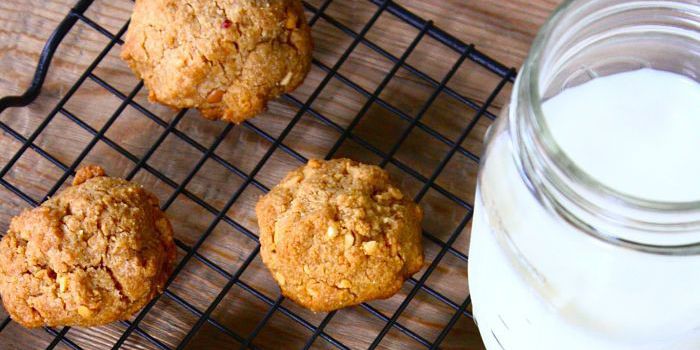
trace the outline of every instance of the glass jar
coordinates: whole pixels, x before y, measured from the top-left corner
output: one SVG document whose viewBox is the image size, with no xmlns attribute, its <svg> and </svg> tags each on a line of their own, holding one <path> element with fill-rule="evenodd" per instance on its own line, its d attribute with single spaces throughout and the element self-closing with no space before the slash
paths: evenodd
<svg viewBox="0 0 700 350">
<path fill-rule="evenodd" d="M 559 147 L 543 115 L 541 104 L 565 90 L 608 75 L 645 68 L 672 72 L 700 82 L 700 4 L 697 0 L 675 1 L 637 1 L 591 0 L 564 2 L 541 29 L 514 86 L 510 104 L 488 132 L 486 152 L 482 160 L 477 189 L 469 258 L 469 284 L 475 319 L 488 349 L 589 350 L 626 349 L 700 349 L 700 198 L 684 201 L 668 201 L 644 199 L 602 183 L 584 171 Z M 596 135 L 587 135 L 594 143 Z"/>
</svg>

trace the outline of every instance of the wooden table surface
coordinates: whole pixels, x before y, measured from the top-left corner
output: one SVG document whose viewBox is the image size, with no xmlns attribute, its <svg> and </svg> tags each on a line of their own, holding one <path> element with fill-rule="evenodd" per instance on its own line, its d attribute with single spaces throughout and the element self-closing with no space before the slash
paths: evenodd
<svg viewBox="0 0 700 350">
<path fill-rule="evenodd" d="M 174 194 L 174 184 L 182 183 L 202 156 L 202 150 L 187 144 L 175 133 L 169 133 L 133 179 L 154 191 L 164 204 L 172 195 L 173 202 L 166 211 L 174 224 L 177 238 L 191 247 L 244 180 L 232 174 L 222 164 L 233 164 L 248 174 L 271 145 L 254 128 L 277 138 L 298 109 L 288 101 L 279 100 L 249 125 L 228 128 L 226 123 L 205 121 L 194 111 L 186 112 L 175 128 L 206 149 L 218 138 L 222 139 L 214 154 L 188 182 L 184 193 Z M 509 67 L 520 67 L 535 33 L 559 0 L 439 1 L 400 0 L 396 2 Z M 45 40 L 75 2 L 70 0 L 8 0 L 0 2 L 0 96 L 22 93 L 28 85 Z M 199 312 L 206 310 L 227 282 L 226 277 L 192 258 L 168 290 L 173 294 L 162 298 L 125 343 L 125 348 L 145 349 L 158 348 L 145 338 L 151 336 L 163 345 L 174 349 L 198 318 L 173 300 L 179 297 Z M 9 109 L 0 115 L 0 121 L 24 137 L 29 137 L 110 40 L 80 21 L 63 41 L 55 57 L 41 96 L 30 107 Z M 253 331 L 280 294 L 257 256 L 212 314 L 212 322 L 206 322 L 187 347 L 197 349 L 239 347 L 239 343 L 215 328 L 214 321 L 244 338 Z M 432 343 L 455 313 L 455 308 L 427 293 L 433 290 L 459 306 L 467 299 L 467 264 L 448 251 L 425 284 L 398 319 L 400 326 Z M 83 162 L 103 165 L 111 176 L 126 176 L 166 129 L 128 105 L 108 128 L 103 139 L 90 148 Z M 234 274 L 257 244 L 240 231 L 258 234 L 253 208 L 261 190 L 249 185 L 226 215 L 244 229 L 220 222 L 198 251 L 230 274 Z M 352 348 L 367 348 L 386 322 L 369 312 L 373 310 L 389 318 L 415 285 L 407 282 L 402 291 L 393 298 L 339 311 L 324 329 L 326 335 Z M 417 194 L 423 185 L 420 176 L 428 179 L 450 148 L 415 128 L 393 158 L 420 173 L 418 177 L 406 173 L 393 163 L 386 167 L 408 193 Z M 472 204 L 477 163 L 462 154 L 481 155 L 481 136 L 490 122 L 482 117 L 462 145 L 465 152 L 458 152 L 437 179 L 435 184 Z M 455 233 L 454 250 L 467 254 L 470 225 L 459 231 L 458 223 L 469 213 L 432 188 L 420 202 L 426 213 L 424 229 L 445 242 Z M 69 167 L 95 137 L 63 114 L 56 115 L 33 143 Z M 2 179 L 40 202 L 61 177 L 63 171 L 30 149 L 6 173 Z M 123 101 L 88 78 L 63 107 L 96 131 L 103 127 Z M 345 128 L 368 100 L 337 79 L 331 79 L 311 108 Z M 402 67 L 380 95 L 381 100 L 414 117 L 435 88 Z M 282 142 L 305 157 L 324 157 L 340 134 L 307 113 Z M 408 123 L 374 103 L 352 133 L 387 153 Z M 373 92 L 393 66 L 390 61 L 360 44 L 340 68 L 340 74 Z M 266 323 L 252 344 L 262 349 L 300 348 L 313 333 L 279 310 Z M 421 123 L 454 141 L 475 113 L 442 93 L 427 110 Z M 367 34 L 367 38 L 395 56 L 399 57 L 419 32 L 385 12 Z M 423 39 L 406 61 L 440 82 L 457 59 L 457 54 L 432 39 Z M 494 75 L 467 60 L 447 84 L 450 88 L 481 104 L 499 81 Z M 322 18 L 313 27 L 316 60 L 332 67 L 353 39 Z M 92 73 L 126 96 L 139 84 L 119 57 L 117 44 Z M 110 348 L 127 327 L 121 322 L 102 327 L 69 329 L 65 338 L 84 349 Z M 129 0 L 96 0 L 86 15 L 112 33 L 117 33 L 127 20 L 134 3 Z M 0 349 L 30 349 L 47 347 L 53 338 L 45 329 L 27 330 L 11 322 L 0 332 Z M 365 1 L 335 0 L 325 12 L 358 33 L 377 7 Z M 446 349 L 483 349 L 472 319 L 462 315 L 440 346 Z M 268 188 L 301 162 L 277 149 L 254 179 Z M 5 232 L 11 217 L 31 205 L 0 185 L 0 232 Z M 147 102 L 145 89 L 138 90 L 134 100 L 167 125 L 178 119 L 175 111 Z M 345 141 L 337 154 L 376 164 L 381 159 L 354 141 Z M 393 327 L 379 348 L 419 349 L 424 347 Z M 0 132 L 0 167 L 5 167 L 21 146 L 9 133 Z M 304 84 L 292 95 L 304 102 L 326 74 L 315 66 Z M 280 308 L 318 326 L 326 315 L 309 313 L 285 299 Z M 426 265 L 432 262 L 443 247 L 426 238 Z M 510 93 L 509 83 L 488 110 L 496 115 Z M 328 341 L 319 338 L 312 348 L 334 348 Z M 130 153 L 132 160 L 115 150 L 115 144 Z M 208 209 L 196 204 L 193 197 L 209 203 Z M 308 2 L 317 8 L 322 1 L 315 0 Z M 261 295 L 251 294 L 250 287 L 260 291 Z M 419 280 L 425 269 L 413 278 Z M 58 348 L 69 348 L 64 342 Z"/>
</svg>

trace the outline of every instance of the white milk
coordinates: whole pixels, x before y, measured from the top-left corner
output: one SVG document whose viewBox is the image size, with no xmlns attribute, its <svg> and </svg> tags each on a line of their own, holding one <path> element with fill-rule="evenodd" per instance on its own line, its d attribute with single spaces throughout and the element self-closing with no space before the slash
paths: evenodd
<svg viewBox="0 0 700 350">
<path fill-rule="evenodd" d="M 553 136 L 564 152 L 586 172 L 601 182 L 621 192 L 647 199 L 674 202 L 700 200 L 700 84 L 686 77 L 671 73 L 649 69 L 643 69 L 600 78 L 564 91 L 543 104 L 544 114 Z"/>
<path fill-rule="evenodd" d="M 477 194 L 470 249 L 469 282 L 476 321 L 489 350 L 562 350 L 655 349 L 700 350 L 700 256 L 673 256 L 644 253 L 606 243 L 576 229 L 543 208 L 524 185 L 513 161 L 514 156 L 508 133 L 500 133 L 490 142 L 488 159 L 483 166 L 481 182 Z M 648 69 L 643 69 L 599 78 L 567 90 L 545 102 L 543 109 L 554 138 L 560 146 L 576 164 L 599 181 L 623 193 L 646 199 L 671 202 L 700 200 L 700 84 L 680 75 Z"/>
</svg>

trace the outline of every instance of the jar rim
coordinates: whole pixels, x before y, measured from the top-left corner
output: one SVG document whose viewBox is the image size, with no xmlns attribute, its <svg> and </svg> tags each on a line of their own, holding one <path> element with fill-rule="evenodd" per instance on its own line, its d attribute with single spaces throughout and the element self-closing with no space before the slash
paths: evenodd
<svg viewBox="0 0 700 350">
<path fill-rule="evenodd" d="M 536 150 L 549 160 L 548 164 L 555 167 L 556 174 L 563 176 L 585 188 L 599 201 L 614 201 L 616 206 L 632 212 L 659 215 L 682 214 L 684 218 L 693 218 L 686 222 L 676 223 L 683 227 L 691 226 L 695 229 L 700 229 L 700 200 L 680 202 L 647 199 L 624 193 L 601 182 L 578 166 L 561 148 L 554 138 L 544 116 L 542 105 L 544 101 L 540 87 L 540 71 L 544 51 L 554 38 L 553 33 L 569 16 L 579 11 L 585 11 L 588 5 L 592 6 L 597 0 L 585 2 L 578 0 L 565 0 L 553 13 L 540 29 L 533 43 L 513 92 L 513 99 L 524 97 L 529 110 L 525 117 L 537 138 Z M 634 0 L 620 3 L 607 8 L 608 11 L 624 11 L 641 6 L 646 6 L 682 8 L 695 14 L 700 18 L 700 6 L 673 0 Z M 650 229 L 665 232 L 668 227 L 657 223 L 651 223 Z M 570 188 L 564 188 L 565 195 L 576 195 L 576 191 Z M 619 237 L 612 235 L 611 240 L 620 241 Z M 700 241 L 690 244 L 700 248 Z M 569 199 L 575 202 L 581 198 Z M 666 248 L 679 246 L 663 246 Z M 516 123 L 515 118 L 510 121 Z M 620 213 L 613 213 L 616 217 Z M 684 249 L 689 245 L 683 245 Z"/>
</svg>

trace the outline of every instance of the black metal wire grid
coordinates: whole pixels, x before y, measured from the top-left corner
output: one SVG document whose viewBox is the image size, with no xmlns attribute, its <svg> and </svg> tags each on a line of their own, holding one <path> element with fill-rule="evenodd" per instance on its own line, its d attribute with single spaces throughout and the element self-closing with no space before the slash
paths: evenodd
<svg viewBox="0 0 700 350">
<path fill-rule="evenodd" d="M 128 26 L 128 20 L 117 33 L 112 33 L 84 14 L 94 0 L 80 0 L 63 20 L 45 46 L 32 86 L 24 95 L 0 99 L 0 113 L 9 106 L 25 106 L 37 96 L 52 56 L 61 40 L 77 21 L 81 21 L 109 39 L 109 43 L 28 138 L 0 120 L 0 128 L 22 145 L 0 172 L 0 184 L 33 207 L 57 192 L 99 140 L 136 164 L 125 178 L 132 179 L 138 171 L 145 170 L 175 190 L 161 207 L 165 212 L 179 195 L 185 196 L 215 216 L 213 220 L 192 246 L 176 239 L 177 246 L 184 254 L 167 283 L 168 287 L 190 260 L 194 258 L 226 279 L 227 283 L 205 310 L 200 310 L 169 289 L 145 306 L 132 321 L 120 321 L 126 329 L 114 344 L 113 349 L 121 348 L 129 336 L 134 332 L 159 349 L 171 348 L 138 326 L 160 298 L 169 298 L 199 318 L 176 348 L 185 348 L 206 322 L 239 343 L 242 348 L 257 348 L 253 341 L 273 315 L 279 312 L 312 332 L 303 349 L 309 349 L 319 337 L 336 348 L 343 349 L 350 348 L 324 331 L 337 312 L 328 313 L 317 327 L 283 305 L 282 295 L 274 300 L 239 278 L 260 252 L 257 235 L 226 214 L 250 185 L 264 192 L 269 189 L 255 178 L 275 151 L 280 150 L 302 163 L 308 160 L 283 142 L 305 113 L 338 132 L 339 136 L 324 158 L 331 159 L 346 139 L 350 139 L 381 158 L 380 166 L 391 164 L 421 182 L 422 186 L 414 199 L 419 203 L 431 188 L 467 211 L 445 242 L 430 232 L 424 231 L 425 238 L 439 246 L 439 251 L 420 279 L 410 278 L 411 290 L 392 315 L 387 316 L 369 304 L 361 304 L 362 308 L 385 324 L 369 347 L 375 349 L 392 328 L 402 332 L 422 347 L 436 349 L 461 317 L 473 317 L 468 310 L 470 297 L 458 303 L 426 285 L 426 281 L 447 253 L 465 262 L 469 257 L 451 246 L 472 218 L 473 205 L 434 182 L 457 152 L 478 163 L 480 157 L 461 146 L 480 118 L 496 119 L 487 109 L 505 86 L 514 80 L 516 70 L 507 68 L 479 51 L 471 44 L 466 44 L 390 0 L 369 0 L 376 6 L 376 10 L 360 31 L 356 32 L 324 12 L 333 0 L 326 0 L 318 7 L 304 2 L 305 8 L 313 14 L 308 21 L 312 27 L 320 17 L 351 38 L 352 42 L 332 67 L 314 59 L 313 64 L 327 74 L 304 102 L 289 94 L 282 97 L 297 108 L 296 114 L 278 136 L 274 137 L 251 122 L 245 122 L 240 126 L 253 132 L 269 142 L 270 146 L 252 171 L 247 172 L 216 154 L 215 149 L 236 125 L 227 125 L 208 148 L 176 128 L 186 111 L 179 111 L 168 123 L 133 99 L 144 86 L 141 81 L 126 95 L 95 74 L 94 70 L 114 46 L 122 44 L 122 37 Z M 250 334 L 243 337 L 212 318 L 211 314 L 234 284 L 268 305 L 269 309 Z M 3 178 L 29 148 L 62 170 L 63 174 L 39 202 Z M 232 274 L 197 251 L 220 222 L 225 222 L 242 235 L 255 242 L 256 246 L 236 271 Z M 59 112 L 92 135 L 92 139 L 71 164 L 65 164 L 35 143 L 36 139 Z M 143 156 L 138 157 L 104 135 L 128 105 L 162 127 L 163 131 Z M 98 131 L 63 107 L 88 78 L 114 95 L 122 102 Z M 453 316 L 433 340 L 429 340 L 396 321 L 420 290 L 454 310 Z M 214 161 L 243 181 L 220 211 L 185 188 L 208 159 Z M 335 79 L 368 99 L 347 127 L 343 127 L 311 106 L 331 79 Z M 169 134 L 175 136 L 201 152 L 201 158 L 182 181 L 177 182 L 148 164 L 148 160 Z M 450 148 L 428 178 L 394 156 L 414 128 L 418 128 Z M 352 132 L 374 103 L 409 124 L 387 153 Z M 363 45 L 392 62 L 392 67 L 373 92 L 369 91 L 340 73 L 339 69 L 358 45 Z M 431 86 L 434 90 L 415 115 L 409 115 L 381 98 L 381 94 L 401 67 Z M 473 111 L 473 115 L 467 119 L 457 139 L 452 140 L 420 120 L 440 94 L 446 94 Z M 386 12 L 420 31 L 399 58 L 364 37 L 379 17 Z M 437 81 L 405 61 L 426 35 L 459 54 L 459 58 L 441 80 Z M 475 62 L 498 78 L 499 82 L 484 102 L 479 103 L 451 89 L 447 84 L 466 59 Z M 60 343 L 72 349 L 81 348 L 67 336 L 70 326 L 59 329 L 44 327 L 53 339 L 46 349 L 52 349 Z M 8 317 L 0 323 L 0 333 L 13 321 Z"/>
</svg>

